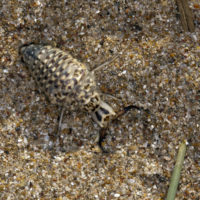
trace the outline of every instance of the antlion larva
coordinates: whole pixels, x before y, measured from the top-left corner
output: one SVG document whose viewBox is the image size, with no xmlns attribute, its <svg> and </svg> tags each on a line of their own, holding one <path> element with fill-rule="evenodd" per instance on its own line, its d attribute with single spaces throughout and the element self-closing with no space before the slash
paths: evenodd
<svg viewBox="0 0 200 200">
<path fill-rule="evenodd" d="M 85 65 L 72 57 L 71 55 L 57 48 L 41 45 L 31 44 L 29 45 L 25 45 L 20 48 L 20 52 L 23 60 L 26 64 L 31 74 L 35 80 L 42 93 L 44 93 L 52 104 L 56 104 L 66 108 L 69 110 L 74 110 L 78 108 L 83 109 L 91 113 L 92 117 L 101 127 L 105 127 L 113 116 L 116 114 L 111 107 L 103 101 L 101 100 L 99 92 L 97 90 L 96 83 L 94 77 L 94 71 L 89 71 Z"/>
</svg>

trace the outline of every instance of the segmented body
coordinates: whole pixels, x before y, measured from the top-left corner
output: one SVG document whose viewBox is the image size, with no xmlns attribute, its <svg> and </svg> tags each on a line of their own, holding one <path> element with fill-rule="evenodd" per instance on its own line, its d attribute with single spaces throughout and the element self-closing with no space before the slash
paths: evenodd
<svg viewBox="0 0 200 200">
<path fill-rule="evenodd" d="M 100 99 L 100 96 L 96 89 L 96 84 L 93 73 L 89 71 L 85 65 L 75 59 L 69 54 L 59 49 L 50 46 L 36 45 L 32 44 L 27 46 L 22 47 L 20 51 L 22 55 L 23 60 L 27 65 L 29 70 L 33 77 L 36 81 L 41 91 L 45 93 L 51 103 L 60 105 L 68 108 L 72 110 L 79 108 L 83 108 L 91 112 L 94 119 L 100 126 L 104 126 L 104 122 L 107 121 L 110 116 L 115 114 L 111 107 Z"/>
</svg>

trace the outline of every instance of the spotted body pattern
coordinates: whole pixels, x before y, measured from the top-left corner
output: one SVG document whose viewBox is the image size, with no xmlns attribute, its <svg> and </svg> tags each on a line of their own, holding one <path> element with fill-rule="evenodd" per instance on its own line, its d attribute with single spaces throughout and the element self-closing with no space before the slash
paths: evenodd
<svg viewBox="0 0 200 200">
<path fill-rule="evenodd" d="M 103 101 L 102 101 L 98 92 L 96 88 L 96 83 L 94 77 L 94 73 L 89 71 L 85 65 L 75 59 L 67 53 L 59 49 L 48 46 L 39 45 L 31 44 L 20 48 L 20 52 L 23 60 L 26 64 L 31 74 L 35 80 L 40 89 L 48 98 L 51 103 L 63 106 L 70 110 L 74 110 L 78 108 L 84 109 L 91 112 L 93 119 L 102 127 L 106 126 L 111 117 L 115 115 L 115 113 L 111 107 Z"/>
</svg>

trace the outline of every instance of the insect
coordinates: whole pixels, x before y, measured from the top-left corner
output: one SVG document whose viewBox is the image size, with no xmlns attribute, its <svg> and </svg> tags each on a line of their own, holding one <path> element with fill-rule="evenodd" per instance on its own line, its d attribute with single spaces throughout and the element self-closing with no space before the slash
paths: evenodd
<svg viewBox="0 0 200 200">
<path fill-rule="evenodd" d="M 114 111 L 111 106 L 110 106 L 101 99 L 100 94 L 97 89 L 94 75 L 94 71 L 89 71 L 85 65 L 74 58 L 69 54 L 57 48 L 52 47 L 47 45 L 31 44 L 29 45 L 25 45 L 20 48 L 20 53 L 21 53 L 23 62 L 26 64 L 32 76 L 35 80 L 40 90 L 49 100 L 52 104 L 56 104 L 69 110 L 75 110 L 78 108 L 83 109 L 91 113 L 92 117 L 97 124 L 101 127 L 106 127 L 112 117 L 116 115 Z M 106 63 L 101 66 L 102 68 Z"/>
</svg>

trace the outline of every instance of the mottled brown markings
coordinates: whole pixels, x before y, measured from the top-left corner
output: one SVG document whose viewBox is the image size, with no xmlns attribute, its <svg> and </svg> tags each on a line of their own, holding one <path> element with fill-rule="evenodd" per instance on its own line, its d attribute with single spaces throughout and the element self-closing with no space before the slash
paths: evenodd
<svg viewBox="0 0 200 200">
<path fill-rule="evenodd" d="M 88 84 L 84 86 L 84 88 L 87 92 L 89 88 L 89 84 Z"/>
<path fill-rule="evenodd" d="M 66 60 L 70 58 L 72 56 L 66 55 L 64 55 L 62 59 L 65 61 Z"/>
<path fill-rule="evenodd" d="M 64 97 L 65 96 L 68 96 L 69 93 L 67 92 L 63 92 Z"/>
<path fill-rule="evenodd" d="M 64 55 L 63 54 L 61 51 L 58 55 L 58 58 L 60 58 Z"/>
<path fill-rule="evenodd" d="M 67 63 L 68 64 L 63 66 L 69 66 L 74 63 L 72 59 L 69 59 Z"/>
<path fill-rule="evenodd" d="M 55 78 L 59 77 L 60 76 L 60 72 L 57 71 L 55 74 L 56 75 Z"/>
<path fill-rule="evenodd" d="M 58 88 L 58 84 L 54 84 L 54 87 L 57 88 Z"/>
<path fill-rule="evenodd" d="M 73 78 L 72 80 L 74 81 L 74 86 L 76 86 L 78 82 L 77 83 L 77 79 Z"/>
<path fill-rule="evenodd" d="M 99 106 L 100 105 L 96 105 L 92 110 L 93 113 Z"/>
<path fill-rule="evenodd" d="M 68 74 L 70 73 L 66 72 L 65 73 L 66 78 L 70 75 Z"/>
<path fill-rule="evenodd" d="M 57 49 L 53 49 L 52 47 L 46 47 L 35 45 L 35 52 L 32 54 L 35 54 L 33 59 L 27 56 L 27 62 L 32 63 L 30 68 L 31 72 L 36 78 L 36 79 L 41 85 L 45 91 L 48 97 L 50 97 L 50 101 L 53 103 L 57 102 L 67 104 L 69 103 L 72 107 L 72 103 L 73 103 L 82 107 L 86 107 L 89 111 L 93 109 L 98 109 L 99 98 L 95 97 L 94 93 L 96 89 L 96 85 L 94 79 L 93 74 L 88 71 L 86 66 L 75 59 L 73 59 L 70 55 L 63 52 Z M 100 115 L 104 112 L 98 113 L 98 110 L 94 110 Z M 35 73 L 31 71 L 36 69 Z M 37 60 L 34 60 L 35 56 Z M 34 61 L 35 65 L 34 67 L 33 63 Z M 40 68 L 42 70 L 36 70 Z M 99 117 L 97 116 L 97 117 L 99 121 Z"/>
</svg>

